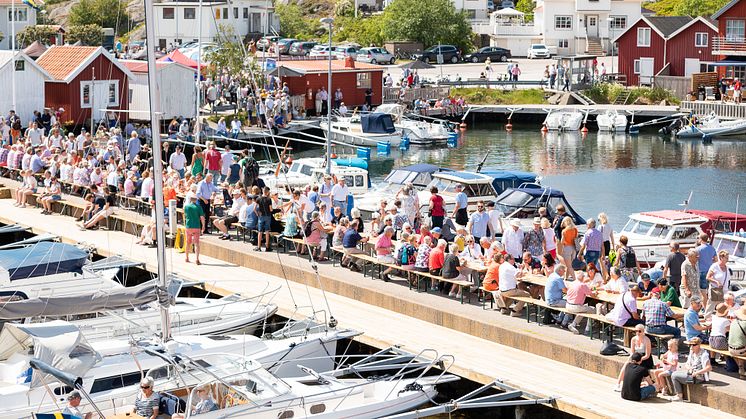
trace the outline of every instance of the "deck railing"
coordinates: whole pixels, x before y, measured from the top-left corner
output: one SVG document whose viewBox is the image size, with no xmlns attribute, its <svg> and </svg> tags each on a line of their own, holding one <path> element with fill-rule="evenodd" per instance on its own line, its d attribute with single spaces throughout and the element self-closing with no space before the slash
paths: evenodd
<svg viewBox="0 0 746 419">
<path fill-rule="evenodd" d="M 722 119 L 741 119 L 746 118 L 746 105 L 741 105 L 733 103 L 724 103 L 717 101 L 682 101 L 680 108 L 683 111 L 690 111 L 697 115 L 706 115 L 713 112 Z"/>
<path fill-rule="evenodd" d="M 717 55 L 733 55 L 746 56 L 746 38 L 728 37 L 714 37 L 712 40 L 712 54 Z"/>
</svg>

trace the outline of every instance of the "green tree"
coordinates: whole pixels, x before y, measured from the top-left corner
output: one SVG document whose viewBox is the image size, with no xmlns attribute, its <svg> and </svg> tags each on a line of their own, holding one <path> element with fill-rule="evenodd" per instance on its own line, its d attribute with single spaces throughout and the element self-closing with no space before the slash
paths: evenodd
<svg viewBox="0 0 746 419">
<path fill-rule="evenodd" d="M 84 25 L 75 25 L 69 26 L 66 35 L 66 40 L 71 44 L 80 41 L 83 45 L 94 46 L 100 45 L 103 41 L 103 31 L 101 26 L 94 24 L 88 24 Z"/>
<path fill-rule="evenodd" d="M 118 0 L 80 0 L 70 8 L 69 24 L 74 25 L 85 25 L 96 24 L 103 28 L 112 28 L 119 32 L 125 32 L 128 26 L 129 18 L 126 9 L 127 2 Z"/>
<path fill-rule="evenodd" d="M 536 5 L 534 0 L 518 0 L 515 4 L 515 9 L 524 13 L 524 17 L 525 21 L 533 21 L 534 9 Z"/>
<path fill-rule="evenodd" d="M 455 45 L 466 52 L 474 48 L 471 42 L 472 32 L 466 13 L 457 11 L 451 0 L 429 0 L 425 3 L 421 0 L 395 0 L 386 7 L 383 16 L 383 32 L 386 40 L 409 40 L 421 42 L 426 48 L 440 43 Z"/>
<path fill-rule="evenodd" d="M 291 37 L 301 39 L 309 39 L 313 38 L 318 30 L 320 25 L 317 19 L 310 18 L 305 16 L 303 11 L 300 6 L 294 3 L 285 4 L 277 3 L 276 5 L 275 12 L 279 18 L 280 22 L 280 35 L 287 37 Z"/>
<path fill-rule="evenodd" d="M 355 42 L 363 46 L 374 45 L 382 45 L 385 41 L 383 26 L 383 19 L 382 15 L 374 15 L 366 18 L 340 17 L 336 18 L 334 33 L 334 41 L 339 42 L 349 41 Z"/>
<path fill-rule="evenodd" d="M 675 10 L 677 15 L 702 16 L 708 17 L 715 13 L 730 0 L 678 0 Z"/>
<path fill-rule="evenodd" d="M 228 69 L 229 74 L 236 75 L 240 74 L 243 69 L 245 61 L 245 51 L 240 41 L 236 36 L 231 26 L 219 25 L 219 30 L 218 47 L 210 51 L 206 57 L 210 64 L 210 70 L 213 74 L 213 76 L 217 75 L 218 70 Z"/>
<path fill-rule="evenodd" d="M 53 27 L 46 25 L 31 25 L 24 28 L 16 34 L 16 40 L 17 44 L 21 49 L 31 44 L 35 41 L 37 41 L 45 45 L 50 45 L 50 38 L 52 38 L 58 33 Z"/>
</svg>

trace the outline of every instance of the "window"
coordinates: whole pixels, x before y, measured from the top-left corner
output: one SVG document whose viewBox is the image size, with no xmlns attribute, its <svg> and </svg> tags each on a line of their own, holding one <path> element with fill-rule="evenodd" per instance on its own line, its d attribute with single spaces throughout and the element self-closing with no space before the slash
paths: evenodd
<svg viewBox="0 0 746 419">
<path fill-rule="evenodd" d="M 229 13 L 228 8 L 223 8 L 223 13 L 222 11 L 223 16 L 223 19 L 229 19 Z"/>
<path fill-rule="evenodd" d="M 708 43 L 709 39 L 708 37 L 708 33 L 703 33 L 697 32 L 699 33 L 695 33 L 695 47 L 708 47 Z"/>
<path fill-rule="evenodd" d="M 243 19 L 247 19 L 249 18 L 249 14 L 248 10 L 250 10 L 246 7 L 244 7 L 243 10 Z"/>
<path fill-rule="evenodd" d="M 159 49 L 164 50 L 166 49 L 167 45 L 167 40 L 165 39 L 159 39 L 158 42 Z"/>
<path fill-rule="evenodd" d="M 91 106 L 91 84 L 89 83 L 81 83 L 81 99 L 80 103 L 82 108 L 90 108 Z"/>
<path fill-rule="evenodd" d="M 173 20 L 175 17 L 175 9 L 172 7 L 164 7 L 163 10 L 163 19 Z"/>
<path fill-rule="evenodd" d="M 651 30 L 650 28 L 637 28 L 637 47 L 650 47 Z"/>
<path fill-rule="evenodd" d="M 239 8 L 235 7 L 233 9 L 233 17 L 234 19 L 238 19 L 239 17 Z"/>
<path fill-rule="evenodd" d="M 468 9 L 466 10 L 467 18 L 472 19 L 476 19 L 476 10 L 474 9 Z"/>
<path fill-rule="evenodd" d="M 736 41 L 743 40 L 745 35 L 746 29 L 746 21 L 742 20 L 734 19 L 727 19 L 726 22 L 725 32 L 726 34 L 726 39 L 730 41 Z"/>
<path fill-rule="evenodd" d="M 25 61 L 23 60 L 16 60 L 15 63 L 15 71 L 25 71 Z"/>
<path fill-rule="evenodd" d="M 558 41 L 558 48 L 563 49 L 569 48 L 569 40 L 565 39 L 561 39 L 559 40 Z"/>
<path fill-rule="evenodd" d="M 572 29 L 572 25 L 573 17 L 571 16 L 555 16 L 555 29 L 558 30 L 567 30 Z"/>
<path fill-rule="evenodd" d="M 612 16 L 611 19 L 610 26 L 612 30 L 622 29 L 626 29 L 627 17 L 625 16 Z"/>
<path fill-rule="evenodd" d="M 112 81 L 114 82 L 109 82 L 108 89 L 108 104 L 111 105 L 117 105 L 119 101 L 118 94 L 118 82 L 116 81 Z"/>
<path fill-rule="evenodd" d="M 366 88 L 365 89 L 372 87 L 371 86 L 371 74 L 369 73 L 357 73 L 356 87 L 360 89 Z"/>
<path fill-rule="evenodd" d="M 8 17 L 9 21 L 22 22 L 26 22 L 28 19 L 28 12 L 27 8 L 23 7 L 17 7 L 15 11 L 15 20 L 13 17 L 12 10 L 9 6 L 8 11 Z"/>
<path fill-rule="evenodd" d="M 195 19 L 196 13 L 196 9 L 194 8 L 184 8 L 184 19 L 191 19 L 189 20 Z"/>
<path fill-rule="evenodd" d="M 633 67 L 633 73 L 636 74 L 640 74 L 640 60 L 634 60 Z"/>
</svg>

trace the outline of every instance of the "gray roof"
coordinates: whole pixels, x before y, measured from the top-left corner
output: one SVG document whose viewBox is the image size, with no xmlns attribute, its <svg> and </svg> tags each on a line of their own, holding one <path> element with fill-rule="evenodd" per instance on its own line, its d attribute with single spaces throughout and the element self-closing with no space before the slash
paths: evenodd
<svg viewBox="0 0 746 419">
<path fill-rule="evenodd" d="M 652 26 L 654 26 L 656 30 L 663 34 L 666 38 L 690 22 L 694 18 L 687 16 L 646 16 L 646 18 Z"/>
</svg>

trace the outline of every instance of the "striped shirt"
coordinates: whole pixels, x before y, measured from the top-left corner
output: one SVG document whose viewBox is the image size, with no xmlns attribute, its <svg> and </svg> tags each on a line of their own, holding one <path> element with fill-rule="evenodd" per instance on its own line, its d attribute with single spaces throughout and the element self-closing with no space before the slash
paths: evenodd
<svg viewBox="0 0 746 419">
<path fill-rule="evenodd" d="M 158 392 L 153 392 L 150 397 L 146 397 L 141 391 L 138 395 L 134 405 L 136 413 L 140 416 L 145 417 L 150 417 L 154 414 L 154 409 L 158 408 L 160 399 Z"/>
</svg>

